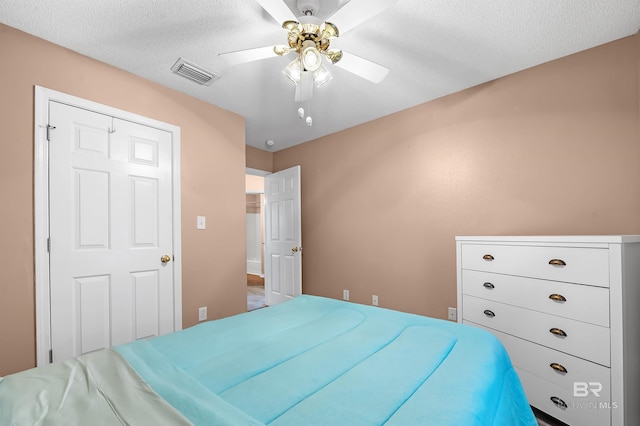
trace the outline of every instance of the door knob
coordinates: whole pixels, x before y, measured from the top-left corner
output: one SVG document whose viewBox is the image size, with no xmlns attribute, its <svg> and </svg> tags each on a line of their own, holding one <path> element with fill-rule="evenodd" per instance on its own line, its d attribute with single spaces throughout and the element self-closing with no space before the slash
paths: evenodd
<svg viewBox="0 0 640 426">
<path fill-rule="evenodd" d="M 298 252 L 299 248 L 298 247 L 294 247 L 291 249 L 293 253 Z"/>
<path fill-rule="evenodd" d="M 163 255 L 160 260 L 164 264 L 168 263 L 171 259 L 172 258 L 168 255 Z"/>
</svg>

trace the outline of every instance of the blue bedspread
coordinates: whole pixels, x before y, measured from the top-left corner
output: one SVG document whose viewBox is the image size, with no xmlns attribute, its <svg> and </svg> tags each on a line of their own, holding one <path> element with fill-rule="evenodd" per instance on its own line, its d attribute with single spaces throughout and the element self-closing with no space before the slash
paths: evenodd
<svg viewBox="0 0 640 426">
<path fill-rule="evenodd" d="M 196 425 L 232 424 L 312 425 L 537 425 L 505 350 L 495 337 L 482 330 L 446 321 L 330 299 L 304 295 L 283 304 L 199 325 L 179 332 L 144 341 L 139 341 L 115 348 L 156 392 Z"/>
</svg>

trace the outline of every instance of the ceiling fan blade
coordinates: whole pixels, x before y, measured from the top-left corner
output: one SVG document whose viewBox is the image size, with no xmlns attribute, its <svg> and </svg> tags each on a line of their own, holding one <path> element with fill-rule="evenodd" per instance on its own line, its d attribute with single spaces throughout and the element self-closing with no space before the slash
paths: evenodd
<svg viewBox="0 0 640 426">
<path fill-rule="evenodd" d="M 373 17 L 397 2 L 397 0 L 350 0 L 347 4 L 338 10 L 329 20 L 338 27 L 341 35 Z"/>
<path fill-rule="evenodd" d="M 279 25 L 288 20 L 295 18 L 294 14 L 291 11 L 283 0 L 257 0 L 257 3 L 274 18 Z"/>
<path fill-rule="evenodd" d="M 389 72 L 389 69 L 383 66 L 353 54 L 345 52 L 343 52 L 343 55 L 339 62 L 335 63 L 335 66 L 339 67 L 370 81 L 377 84 L 381 82 L 386 77 Z"/>
<path fill-rule="evenodd" d="M 275 57 L 274 46 L 267 46 L 263 47 L 241 50 L 219 54 L 218 56 L 228 65 L 234 65 Z"/>
</svg>

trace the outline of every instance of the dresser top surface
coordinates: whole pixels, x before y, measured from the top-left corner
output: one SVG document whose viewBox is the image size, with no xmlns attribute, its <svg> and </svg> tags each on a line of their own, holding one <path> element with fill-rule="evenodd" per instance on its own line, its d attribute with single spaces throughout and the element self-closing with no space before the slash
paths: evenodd
<svg viewBox="0 0 640 426">
<path fill-rule="evenodd" d="M 516 243 L 547 242 L 545 243 L 635 243 L 640 242 L 640 235 L 550 235 L 528 236 L 508 236 L 456 236 L 456 241 L 462 242 L 466 241 L 471 242 L 493 242 Z"/>
</svg>

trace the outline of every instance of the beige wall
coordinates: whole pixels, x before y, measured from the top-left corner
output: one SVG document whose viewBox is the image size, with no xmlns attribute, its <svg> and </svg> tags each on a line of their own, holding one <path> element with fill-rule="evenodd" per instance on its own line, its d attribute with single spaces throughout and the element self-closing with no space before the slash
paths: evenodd
<svg viewBox="0 0 640 426">
<path fill-rule="evenodd" d="M 455 235 L 570 234 L 640 234 L 639 35 L 622 40 L 533 68 L 429 103 L 274 154 L 274 171 L 300 164 L 302 184 L 303 292 L 341 299 L 343 289 L 349 289 L 352 302 L 371 303 L 371 294 L 379 295 L 380 306 L 445 318 L 448 306 L 456 306 Z"/>
<path fill-rule="evenodd" d="M 245 191 L 248 193 L 264 193 L 264 176 L 252 175 L 247 174 L 245 177 Z"/>
<path fill-rule="evenodd" d="M 0 220 L 0 260 L 2 267 L 0 282 L 0 376 L 35 365 L 35 324 L 33 238 L 33 86 L 38 85 L 181 126 L 183 282 L 183 327 L 197 323 L 197 307 L 208 305 L 209 319 L 246 311 L 245 240 L 245 166 L 244 121 L 241 117 L 10 28 L 0 24 L 0 56 L 4 64 L 0 69 Z M 195 224 L 197 214 L 207 216 L 207 230 L 197 232 Z"/>
<path fill-rule="evenodd" d="M 266 151 L 247 145 L 246 146 L 246 167 L 264 171 L 273 172 L 273 153 Z"/>
</svg>

